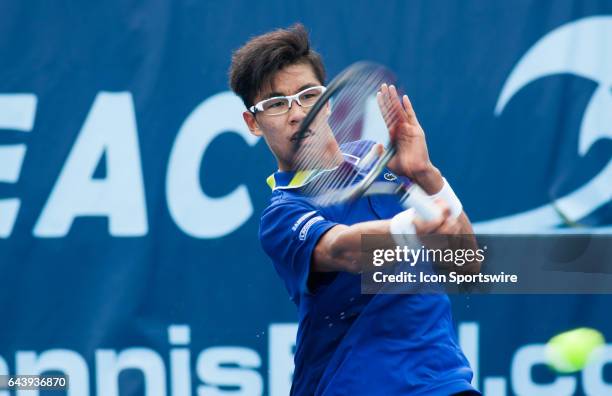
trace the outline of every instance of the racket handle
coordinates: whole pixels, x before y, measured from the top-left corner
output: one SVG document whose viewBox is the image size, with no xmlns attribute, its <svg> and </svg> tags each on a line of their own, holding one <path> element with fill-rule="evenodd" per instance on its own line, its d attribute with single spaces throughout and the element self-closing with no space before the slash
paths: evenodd
<svg viewBox="0 0 612 396">
<path fill-rule="evenodd" d="M 420 218 L 424 220 L 429 221 L 439 218 L 442 214 L 441 210 L 427 194 L 417 184 L 413 183 L 410 187 L 408 187 L 404 196 L 401 201 L 403 206 L 407 208 L 413 207 Z"/>
</svg>

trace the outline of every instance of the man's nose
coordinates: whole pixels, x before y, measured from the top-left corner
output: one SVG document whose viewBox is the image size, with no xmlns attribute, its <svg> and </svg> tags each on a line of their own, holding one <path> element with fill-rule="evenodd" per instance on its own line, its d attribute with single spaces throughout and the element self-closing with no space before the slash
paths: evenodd
<svg viewBox="0 0 612 396">
<path fill-rule="evenodd" d="M 293 101 L 291 105 L 291 107 L 288 112 L 289 114 L 289 123 L 292 124 L 301 123 L 305 116 L 307 112 L 297 101 Z"/>
</svg>

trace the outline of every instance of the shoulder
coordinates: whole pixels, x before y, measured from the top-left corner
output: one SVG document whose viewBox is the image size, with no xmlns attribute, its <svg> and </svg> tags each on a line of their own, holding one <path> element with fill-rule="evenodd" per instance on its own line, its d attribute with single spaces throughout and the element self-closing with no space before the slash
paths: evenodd
<svg viewBox="0 0 612 396">
<path fill-rule="evenodd" d="M 307 198 L 292 190 L 288 189 L 277 189 L 272 192 L 269 203 L 262 213 L 262 218 L 266 217 L 271 212 L 282 210 L 301 209 L 315 209 L 315 205 Z"/>
<path fill-rule="evenodd" d="M 270 203 L 264 210 L 261 216 L 259 234 L 262 241 L 268 237 L 273 233 L 278 235 L 278 233 L 294 231 L 299 224 L 318 213 L 318 208 L 313 205 L 309 200 L 291 191 L 283 190 L 275 190 L 272 195 Z"/>
</svg>

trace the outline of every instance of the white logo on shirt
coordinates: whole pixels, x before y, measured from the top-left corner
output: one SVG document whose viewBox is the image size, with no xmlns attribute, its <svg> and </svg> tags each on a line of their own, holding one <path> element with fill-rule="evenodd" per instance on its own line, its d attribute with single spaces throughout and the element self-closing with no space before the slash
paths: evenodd
<svg viewBox="0 0 612 396">
<path fill-rule="evenodd" d="M 295 232 L 302 222 L 311 216 L 315 213 L 316 213 L 316 210 L 307 213 L 301 216 L 294 224 L 291 229 Z"/>
<path fill-rule="evenodd" d="M 304 225 L 299 234 L 299 239 L 303 241 L 304 240 L 306 239 L 307 235 L 308 232 L 312 225 L 324 219 L 322 216 L 316 216 L 311 219 Z"/>
<path fill-rule="evenodd" d="M 384 174 L 384 176 L 385 180 L 389 181 L 393 181 L 397 179 L 397 177 L 393 174 L 389 172 L 388 172 Z"/>
</svg>

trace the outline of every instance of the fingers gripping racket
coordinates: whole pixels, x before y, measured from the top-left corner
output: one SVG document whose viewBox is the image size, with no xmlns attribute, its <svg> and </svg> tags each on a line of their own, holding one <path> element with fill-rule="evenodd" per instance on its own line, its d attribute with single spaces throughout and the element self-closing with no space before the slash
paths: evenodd
<svg viewBox="0 0 612 396">
<path fill-rule="evenodd" d="M 382 128 L 386 131 L 385 123 L 393 122 L 392 116 L 377 105 L 376 94 L 383 83 L 390 84 L 396 82 L 393 74 L 382 66 L 367 62 L 359 62 L 347 68 L 332 81 L 304 118 L 294 139 L 294 168 L 299 171 L 303 171 L 308 182 L 303 187 L 306 192 L 314 197 L 318 205 L 327 206 L 354 200 L 362 196 L 386 194 L 397 195 L 405 208 L 413 207 L 421 218 L 428 220 L 436 219 L 441 215 L 441 211 L 421 188 L 408 178 L 400 178 L 394 181 L 380 181 L 378 177 L 396 153 L 396 147 L 393 140 L 388 140 L 384 150 L 378 150 L 378 146 L 369 145 L 361 140 L 369 133 L 368 128 Z M 349 146 L 356 155 L 343 154 Z M 380 120 L 378 124 L 372 120 Z"/>
</svg>

